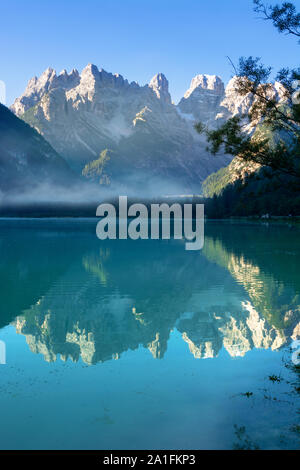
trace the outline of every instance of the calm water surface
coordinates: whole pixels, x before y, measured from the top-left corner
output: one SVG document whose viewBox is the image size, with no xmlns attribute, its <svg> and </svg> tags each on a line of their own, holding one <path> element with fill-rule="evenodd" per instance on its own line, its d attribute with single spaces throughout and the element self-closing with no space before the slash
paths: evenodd
<svg viewBox="0 0 300 470">
<path fill-rule="evenodd" d="M 291 342 L 300 337 L 300 259 L 299 228 L 283 226 L 211 222 L 206 225 L 205 247 L 201 252 L 186 252 L 182 241 L 99 241 L 95 234 L 96 220 L 0 220 L 0 339 L 6 343 L 6 365 L 0 365 L 0 449 L 166 449 L 299 448 L 300 425 L 299 372 L 291 362 Z"/>
</svg>

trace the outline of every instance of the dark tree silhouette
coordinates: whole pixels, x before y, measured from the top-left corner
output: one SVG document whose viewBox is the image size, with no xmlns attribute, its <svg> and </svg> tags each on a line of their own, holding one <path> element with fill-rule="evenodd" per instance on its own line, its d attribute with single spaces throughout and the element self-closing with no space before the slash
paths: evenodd
<svg viewBox="0 0 300 470">
<path fill-rule="evenodd" d="M 254 11 L 263 15 L 263 19 L 267 20 L 271 20 L 280 33 L 285 33 L 300 37 L 300 14 L 296 10 L 295 6 L 289 2 L 285 2 L 281 5 L 269 6 L 265 5 L 261 0 L 254 0 Z"/>
</svg>

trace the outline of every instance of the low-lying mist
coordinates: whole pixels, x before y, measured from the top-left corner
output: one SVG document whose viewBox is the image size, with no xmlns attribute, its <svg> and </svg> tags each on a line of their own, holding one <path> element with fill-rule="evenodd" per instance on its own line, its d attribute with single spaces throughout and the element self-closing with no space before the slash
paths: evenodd
<svg viewBox="0 0 300 470">
<path fill-rule="evenodd" d="M 0 191 L 0 200 L 1 210 L 0 214 L 7 210 L 12 211 L 22 208 L 30 207 L 51 208 L 52 215 L 55 215 L 55 208 L 60 209 L 64 207 L 73 208 L 73 215 L 76 215 L 76 207 L 88 206 L 93 208 L 105 201 L 112 201 L 116 199 L 121 195 L 126 196 L 130 199 L 137 202 L 141 200 L 156 200 L 163 199 L 167 197 L 173 198 L 192 195 L 192 189 L 176 181 L 172 181 L 161 178 L 145 178 L 130 176 L 123 181 L 109 185 L 102 185 L 91 182 L 80 181 L 76 184 L 57 184 L 49 182 L 38 184 L 31 186 L 21 187 L 6 191 Z M 199 195 L 201 188 L 201 184 L 199 183 Z"/>
</svg>

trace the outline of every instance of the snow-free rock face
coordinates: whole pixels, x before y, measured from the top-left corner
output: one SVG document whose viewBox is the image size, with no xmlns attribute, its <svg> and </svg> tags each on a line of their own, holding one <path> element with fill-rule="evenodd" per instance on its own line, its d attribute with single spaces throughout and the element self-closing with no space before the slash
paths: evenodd
<svg viewBox="0 0 300 470">
<path fill-rule="evenodd" d="M 12 111 L 20 117 L 29 109 L 36 105 L 44 95 L 53 89 L 59 87 L 66 90 L 75 87 L 79 82 L 79 72 L 74 68 L 69 75 L 65 69 L 57 76 L 56 73 L 53 69 L 48 67 L 38 79 L 36 76 L 30 80 L 24 93 L 21 97 L 16 99 L 12 107 L 11 106 Z"/>
<path fill-rule="evenodd" d="M 226 88 L 220 77 L 213 75 L 197 75 L 192 79 L 190 87 L 177 106 L 172 103 L 168 81 L 162 73 L 156 74 L 146 86 L 140 86 L 135 82 L 130 83 L 119 74 L 111 74 L 90 63 L 80 74 L 74 69 L 69 75 L 64 69 L 58 76 L 53 69 L 49 68 L 38 78 L 31 79 L 23 95 L 15 101 L 11 108 L 13 112 L 39 131 L 60 155 L 62 155 L 80 175 L 84 168 L 84 173 L 90 175 L 85 166 L 91 164 L 98 167 L 96 183 L 118 187 L 128 186 L 142 188 L 145 194 L 147 186 L 152 185 L 155 194 L 164 185 L 164 193 L 192 193 L 200 191 L 201 182 L 210 174 L 225 166 L 231 161 L 231 157 L 222 155 L 212 158 L 208 151 L 204 136 L 199 136 L 193 126 L 199 120 L 211 128 L 215 128 L 231 116 L 247 113 L 254 102 L 251 95 L 241 97 L 236 90 L 236 78 L 232 79 Z M 284 94 L 280 84 L 275 84 L 270 93 L 280 100 Z M 110 150 L 110 158 L 102 162 L 100 155 L 106 149 Z"/>
<path fill-rule="evenodd" d="M 178 105 L 178 109 L 182 116 L 193 122 L 197 121 L 201 121 L 209 127 L 214 128 L 221 124 L 226 120 L 236 115 L 247 115 L 255 100 L 250 93 L 245 96 L 240 95 L 237 90 L 238 80 L 236 76 L 231 79 L 225 88 L 220 77 L 213 75 L 197 75 L 192 79 L 190 87 L 185 94 Z M 276 81 L 274 85 L 270 86 L 269 97 L 279 101 L 284 100 L 284 87 Z"/>
<path fill-rule="evenodd" d="M 159 73 L 153 77 L 149 84 L 149 88 L 152 88 L 158 98 L 168 104 L 171 104 L 171 97 L 169 91 L 169 85 L 168 81 L 164 75 L 165 74 Z"/>
<path fill-rule="evenodd" d="M 224 84 L 220 77 L 213 75 L 197 75 L 192 79 L 190 87 L 187 91 L 184 96 L 185 99 L 189 98 L 195 91 L 209 90 L 221 96 L 224 94 Z"/>
<path fill-rule="evenodd" d="M 224 84 L 221 79 L 221 78 L 214 75 L 197 75 L 192 79 L 190 87 L 185 94 L 181 101 L 179 102 L 178 107 L 179 111 L 188 119 L 193 121 L 198 120 L 210 125 L 215 121 L 221 101 L 224 97 Z"/>
<path fill-rule="evenodd" d="M 247 114 L 254 103 L 255 100 L 251 94 L 245 96 L 241 96 L 237 91 L 237 77 L 233 77 L 229 82 L 225 90 L 224 96 L 220 104 L 220 108 L 218 113 L 216 117 L 217 120 L 222 119 L 227 119 L 238 114 L 243 115 Z M 277 100 L 278 102 L 284 99 L 284 93 L 285 91 L 283 85 L 276 81 L 272 87 L 271 85 L 268 93 L 270 98 Z"/>
<path fill-rule="evenodd" d="M 112 74 L 98 68 L 90 63 L 79 76 L 78 71 L 72 71 L 69 75 L 65 70 L 58 76 L 53 69 L 47 69 L 39 79 L 35 78 L 30 81 L 24 94 L 14 102 L 11 108 L 15 113 L 38 130 L 69 163 L 72 167 L 80 173 L 86 164 L 98 159 L 101 152 L 106 148 L 113 151 L 113 156 L 107 164 L 107 177 L 100 179 L 111 183 L 130 178 L 130 186 L 136 179 L 140 183 L 152 181 L 161 186 L 163 181 L 171 183 L 172 187 L 169 192 L 186 191 L 190 193 L 199 191 L 201 181 L 212 172 L 227 164 L 232 159 L 227 156 L 212 158 L 206 149 L 206 141 L 195 132 L 191 119 L 186 119 L 185 112 L 172 103 L 167 79 L 162 73 L 155 75 L 148 85 L 140 86 L 135 82 L 130 83 L 119 74 Z M 224 85 L 220 79 L 204 76 L 202 81 L 207 94 L 212 94 L 217 107 Z M 194 121 L 202 117 L 201 110 L 196 110 L 193 116 Z M 196 89 L 186 101 L 193 99 L 197 93 L 197 79 L 193 85 Z"/>
</svg>

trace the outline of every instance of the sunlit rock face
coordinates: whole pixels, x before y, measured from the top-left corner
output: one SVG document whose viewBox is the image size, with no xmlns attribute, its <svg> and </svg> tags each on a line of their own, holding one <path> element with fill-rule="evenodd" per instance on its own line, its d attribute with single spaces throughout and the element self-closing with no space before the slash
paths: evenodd
<svg viewBox="0 0 300 470">
<path fill-rule="evenodd" d="M 114 182 L 124 174 L 143 179 L 143 173 L 146 173 L 145 181 L 150 178 L 156 179 L 157 183 L 164 181 L 173 183 L 172 192 L 193 189 L 199 191 L 199 183 L 210 173 L 229 163 L 231 157 L 221 155 L 212 159 L 206 149 L 206 142 L 196 132 L 190 120 L 185 118 L 187 111 L 182 103 L 178 107 L 172 103 L 167 78 L 161 73 L 155 75 L 147 85 L 141 86 L 134 82 L 130 83 L 119 74 L 111 74 L 90 64 L 79 74 L 75 69 L 69 74 L 65 71 L 58 75 L 53 69 L 48 69 L 38 78 L 31 79 L 23 95 L 16 99 L 11 110 L 39 131 L 76 171 L 81 172 L 85 164 L 98 159 L 100 152 L 107 148 L 115 152 L 108 165 L 112 168 L 110 182 Z M 195 113 L 192 119 L 211 119 L 215 108 L 219 104 L 224 86 L 218 77 L 215 82 L 207 76 L 203 76 L 203 90 L 204 102 L 194 106 Z M 199 82 L 192 84 L 195 88 L 185 100 L 188 107 L 191 99 L 194 103 L 201 87 Z M 210 109 L 204 116 L 206 106 L 211 102 Z"/>
<path fill-rule="evenodd" d="M 247 114 L 255 101 L 252 95 L 241 96 L 237 91 L 237 77 L 233 77 L 226 88 L 220 76 L 200 74 L 194 77 L 189 88 L 177 106 L 172 102 L 167 78 L 161 73 L 156 74 L 144 87 L 134 82 L 130 83 L 119 74 L 109 73 L 93 64 L 88 64 L 81 73 L 74 69 L 69 73 L 64 69 L 59 75 L 50 67 L 38 78 L 34 76 L 29 82 L 24 94 L 17 98 L 11 108 L 13 112 L 39 131 L 60 155 L 81 175 L 85 165 L 99 160 L 99 154 L 107 148 L 112 152 L 108 160 L 100 163 L 99 172 L 105 173 L 105 177 L 99 177 L 97 183 L 106 186 L 119 187 L 123 185 L 145 191 L 150 184 L 155 195 L 164 183 L 166 193 L 177 194 L 199 192 L 201 183 L 207 176 L 230 163 L 233 157 L 222 155 L 211 157 L 204 136 L 200 136 L 194 129 L 195 122 L 201 122 L 210 128 L 216 128 L 232 116 Z M 285 98 L 283 86 L 276 82 L 269 90 L 270 97 L 279 101 Z M 249 126 L 249 133 L 256 127 Z"/>
<path fill-rule="evenodd" d="M 178 110 L 183 117 L 193 122 L 201 121 L 209 126 L 213 125 L 217 115 L 221 101 L 224 97 L 224 84 L 220 77 L 213 75 L 197 75 L 192 79 L 190 87 L 181 100 L 178 105 Z"/>
<path fill-rule="evenodd" d="M 56 73 L 51 67 L 45 70 L 39 78 L 35 77 L 29 80 L 27 87 L 23 95 L 16 99 L 11 109 L 19 116 L 23 115 L 26 111 L 36 105 L 46 93 L 50 92 L 52 89 L 59 88 L 66 90 L 70 89 L 79 84 L 79 72 L 74 68 L 69 75 L 65 69 L 58 75 Z"/>
<path fill-rule="evenodd" d="M 239 78 L 235 76 L 231 79 L 226 87 L 224 94 L 222 98 L 218 112 L 216 116 L 216 120 L 221 122 L 231 117 L 238 115 L 243 116 L 248 114 L 256 100 L 250 92 L 244 96 L 238 93 L 238 82 Z M 285 100 L 285 90 L 282 84 L 275 82 L 274 85 L 269 84 L 269 89 L 267 92 L 268 97 L 276 101 L 280 102 Z M 248 130 L 251 131 L 251 125 Z"/>
<path fill-rule="evenodd" d="M 220 103 L 220 107 L 216 118 L 228 118 L 234 116 L 238 114 L 242 115 L 248 113 L 253 103 L 253 96 L 249 94 L 245 96 L 241 96 L 237 91 L 237 77 L 233 77 L 229 82 L 225 90 L 224 94 Z"/>
<path fill-rule="evenodd" d="M 167 104 L 171 104 L 171 96 L 169 92 L 169 85 L 168 81 L 164 75 L 165 74 L 159 73 L 153 77 L 149 84 L 149 88 L 151 88 L 155 93 L 158 98 L 163 102 Z"/>
<path fill-rule="evenodd" d="M 181 116 L 192 123 L 199 121 L 205 124 L 210 128 L 215 128 L 230 118 L 237 115 L 243 116 L 248 114 L 255 101 L 253 95 L 249 93 L 244 96 L 238 93 L 238 77 L 233 77 L 225 87 L 221 78 L 215 75 L 197 75 L 192 79 L 190 87 L 185 94 L 179 103 L 177 108 Z M 275 85 L 270 85 L 268 92 L 269 97 L 279 102 L 285 99 L 285 91 L 283 86 L 279 83 L 275 81 Z M 251 131 L 251 125 L 248 130 Z"/>
</svg>

